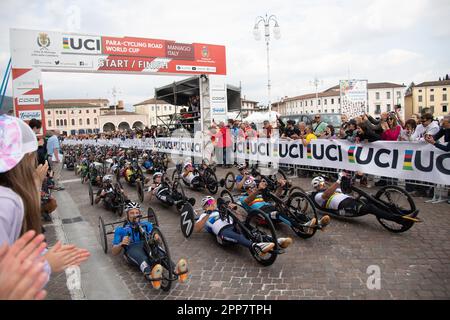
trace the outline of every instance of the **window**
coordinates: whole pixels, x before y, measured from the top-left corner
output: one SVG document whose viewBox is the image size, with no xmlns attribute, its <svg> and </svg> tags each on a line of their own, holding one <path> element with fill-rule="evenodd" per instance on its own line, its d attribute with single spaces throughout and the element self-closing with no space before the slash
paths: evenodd
<svg viewBox="0 0 450 320">
<path fill-rule="evenodd" d="M 341 102 L 341 100 L 342 99 L 338 98 L 338 104 L 342 103 Z"/>
<path fill-rule="evenodd" d="M 380 98 L 380 93 L 378 92 L 376 92 L 376 100 L 379 100 Z"/>
<path fill-rule="evenodd" d="M 398 91 L 395 93 L 397 94 L 397 98 L 401 98 L 401 93 L 402 92 Z"/>
<path fill-rule="evenodd" d="M 79 119 L 79 124 L 81 127 L 82 123 L 82 119 Z"/>
<path fill-rule="evenodd" d="M 72 119 L 71 122 L 72 126 L 75 126 L 75 119 Z"/>
<path fill-rule="evenodd" d="M 52 125 L 51 120 L 48 120 L 48 127 L 51 127 Z"/>
<path fill-rule="evenodd" d="M 86 113 L 89 113 L 89 110 L 86 110 Z"/>
<path fill-rule="evenodd" d="M 430 111 L 433 115 L 434 113 L 434 106 L 430 106 Z"/>
<path fill-rule="evenodd" d="M 376 105 L 375 115 L 376 114 L 380 114 L 381 112 L 381 106 L 380 105 Z"/>
<path fill-rule="evenodd" d="M 324 111 L 326 114 L 328 112 L 326 108 Z"/>
<path fill-rule="evenodd" d="M 447 88 L 443 88 L 443 91 L 447 91 Z"/>
<path fill-rule="evenodd" d="M 331 104 L 334 104 L 334 98 L 331 99 Z"/>
<path fill-rule="evenodd" d="M 434 95 L 430 95 L 430 102 L 434 102 Z"/>
<path fill-rule="evenodd" d="M 167 111 L 167 106 L 165 105 L 164 107 L 164 111 Z"/>
<path fill-rule="evenodd" d="M 160 106 L 157 106 L 157 111 L 160 111 Z"/>
<path fill-rule="evenodd" d="M 418 102 L 422 102 L 422 96 L 418 96 Z"/>
<path fill-rule="evenodd" d="M 422 113 L 423 107 L 421 106 L 419 106 L 419 113 Z"/>
<path fill-rule="evenodd" d="M 64 126 L 67 126 L 67 119 L 64 119 Z"/>
<path fill-rule="evenodd" d="M 153 112 L 155 108 L 154 107 L 153 105 L 151 109 Z"/>
<path fill-rule="evenodd" d="M 93 113 L 96 113 L 96 109 L 95 110 L 94 108 Z"/>
<path fill-rule="evenodd" d="M 390 92 L 386 92 L 386 99 L 390 99 L 391 97 Z"/>
<path fill-rule="evenodd" d="M 97 118 L 94 118 L 94 125 L 97 125 Z"/>
<path fill-rule="evenodd" d="M 59 126 L 59 119 L 57 119 L 56 122 L 56 126 Z"/>
<path fill-rule="evenodd" d="M 431 92 L 434 92 L 434 89 L 430 89 Z"/>
<path fill-rule="evenodd" d="M 422 89 L 420 89 L 419 92 L 420 94 L 422 91 Z"/>
<path fill-rule="evenodd" d="M 442 112 L 447 112 L 447 105 L 443 105 L 442 108 Z"/>
<path fill-rule="evenodd" d="M 327 99 L 324 100 L 324 105 L 327 105 Z"/>
<path fill-rule="evenodd" d="M 447 94 L 443 94 L 442 99 L 443 101 L 447 101 Z"/>
<path fill-rule="evenodd" d="M 66 114 L 66 110 L 64 110 L 63 112 L 64 116 Z"/>
<path fill-rule="evenodd" d="M 87 121 L 87 125 L 90 125 L 90 119 L 88 117 Z"/>
<path fill-rule="evenodd" d="M 389 104 L 387 104 L 387 112 L 390 112 L 391 110 L 391 105 Z"/>
<path fill-rule="evenodd" d="M 317 101 L 318 105 L 322 104 L 320 102 L 320 100 Z"/>
<path fill-rule="evenodd" d="M 334 113 L 334 109 L 331 109 L 331 113 Z"/>
<path fill-rule="evenodd" d="M 308 104 L 306 100 L 305 102 L 305 106 L 308 106 Z"/>
<path fill-rule="evenodd" d="M 74 111 L 72 109 L 71 114 L 74 114 Z"/>
<path fill-rule="evenodd" d="M 83 111 L 79 110 L 79 114 L 83 113 L 81 112 Z"/>
</svg>

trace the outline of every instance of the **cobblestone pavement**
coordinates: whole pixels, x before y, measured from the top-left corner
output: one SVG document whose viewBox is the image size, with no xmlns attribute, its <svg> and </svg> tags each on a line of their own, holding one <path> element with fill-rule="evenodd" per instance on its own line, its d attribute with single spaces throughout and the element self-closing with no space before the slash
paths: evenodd
<svg viewBox="0 0 450 320">
<path fill-rule="evenodd" d="M 279 226 L 277 232 L 278 236 L 290 236 L 295 240 L 285 254 L 280 255 L 271 267 L 262 267 L 252 258 L 247 249 L 238 246 L 220 247 L 211 235 L 204 233 L 193 234 L 187 241 L 181 233 L 178 214 L 173 210 L 165 208 L 155 201 L 151 205 L 157 213 L 161 228 L 169 244 L 173 261 L 183 257 L 188 259 L 191 279 L 185 284 L 175 283 L 169 294 L 152 289 L 137 268 L 127 265 L 121 257 L 110 257 L 118 275 L 126 284 L 135 299 L 450 299 L 450 207 L 447 203 L 435 204 L 424 203 L 425 198 L 414 198 L 425 223 L 417 224 L 405 234 L 394 234 L 387 231 L 371 215 L 353 219 L 333 219 L 328 229 L 307 240 L 299 239 L 287 226 Z M 99 206 L 90 206 L 88 199 L 88 187 L 77 182 L 65 183 L 66 190 L 78 205 L 83 218 L 96 227 L 100 215 L 108 222 L 116 220 L 116 216 Z M 368 267 L 373 265 L 378 266 L 381 272 L 381 289 L 372 290 L 367 289 Z M 309 190 L 309 179 L 295 178 L 293 183 Z M 203 195 L 199 192 L 185 189 L 188 195 L 196 197 L 197 204 Z M 63 170 L 63 181 L 77 178 L 73 173 Z M 138 200 L 134 189 L 124 186 L 131 199 Z M 49 296 L 54 299 L 64 298 L 64 292 L 60 298 L 57 291 Z M 225 170 L 219 168 L 217 174 L 219 179 L 224 176 Z M 144 209 L 150 205 L 146 199 Z"/>
</svg>

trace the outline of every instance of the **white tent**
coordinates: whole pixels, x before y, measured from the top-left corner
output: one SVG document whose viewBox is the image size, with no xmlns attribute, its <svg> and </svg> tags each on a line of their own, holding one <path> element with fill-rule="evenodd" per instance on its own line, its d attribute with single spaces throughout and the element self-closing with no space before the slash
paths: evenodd
<svg viewBox="0 0 450 320">
<path fill-rule="evenodd" d="M 254 124 L 265 122 L 263 121 L 267 120 L 271 123 L 272 123 L 276 122 L 277 118 L 280 114 L 277 112 L 273 111 L 269 111 L 267 112 L 255 112 L 249 115 L 247 118 L 243 119 L 243 121 L 252 122 L 256 123 Z"/>
</svg>

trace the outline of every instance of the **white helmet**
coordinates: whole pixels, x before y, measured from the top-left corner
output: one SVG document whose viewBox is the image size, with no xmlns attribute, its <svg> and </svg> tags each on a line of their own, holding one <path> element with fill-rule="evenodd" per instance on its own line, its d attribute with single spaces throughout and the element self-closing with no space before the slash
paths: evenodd
<svg viewBox="0 0 450 320">
<path fill-rule="evenodd" d="M 209 200 L 216 200 L 211 196 L 206 196 L 203 198 L 202 199 L 201 204 L 203 208 L 205 205 L 206 205 Z"/>
<path fill-rule="evenodd" d="M 256 182 L 254 178 L 254 177 L 251 176 L 249 177 L 244 181 L 244 186 L 243 184 L 244 189 L 246 189 L 256 186 Z"/>
<path fill-rule="evenodd" d="M 157 173 L 154 173 L 152 177 L 154 178 L 152 179 L 154 179 L 159 176 L 162 176 L 164 174 L 160 172 L 155 172 Z"/>
<path fill-rule="evenodd" d="M 325 179 L 321 176 L 318 176 L 318 177 L 313 178 L 311 182 L 312 187 L 316 189 L 320 185 L 325 183 Z"/>
<path fill-rule="evenodd" d="M 183 168 L 186 168 L 188 166 L 192 166 L 192 163 L 190 162 L 185 162 Z"/>
<path fill-rule="evenodd" d="M 127 212 L 133 209 L 139 209 L 140 211 L 141 207 L 140 204 L 136 202 L 130 201 L 128 201 L 125 205 L 124 210 L 125 208 L 125 212 Z"/>
<path fill-rule="evenodd" d="M 242 163 L 238 165 L 237 168 L 239 171 L 240 171 L 246 168 L 246 164 L 244 163 Z"/>
<path fill-rule="evenodd" d="M 108 182 L 112 182 L 113 180 L 113 176 L 111 175 L 105 175 L 102 180 L 104 183 Z"/>
</svg>

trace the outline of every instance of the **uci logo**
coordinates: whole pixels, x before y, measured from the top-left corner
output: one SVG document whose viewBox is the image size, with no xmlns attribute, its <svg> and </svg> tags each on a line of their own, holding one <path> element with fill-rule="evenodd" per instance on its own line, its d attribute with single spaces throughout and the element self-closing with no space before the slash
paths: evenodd
<svg viewBox="0 0 450 320">
<path fill-rule="evenodd" d="M 100 37 L 78 36 L 63 36 L 63 47 L 64 51 L 75 51 L 81 53 L 101 53 L 101 42 Z"/>
</svg>

